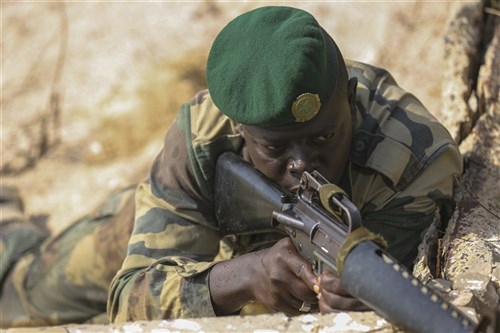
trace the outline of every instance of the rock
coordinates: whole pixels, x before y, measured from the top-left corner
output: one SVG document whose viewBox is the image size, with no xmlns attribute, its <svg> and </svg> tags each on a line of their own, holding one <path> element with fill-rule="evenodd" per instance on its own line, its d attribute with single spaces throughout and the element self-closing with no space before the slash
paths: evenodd
<svg viewBox="0 0 500 333">
<path fill-rule="evenodd" d="M 9 333 L 32 333 L 39 332 L 68 333 L 121 332 L 125 333 L 154 332 L 160 333 L 173 332 L 229 332 L 282 333 L 300 332 L 307 333 L 322 332 L 326 333 L 331 332 L 369 332 L 375 330 L 381 333 L 399 332 L 392 325 L 372 312 L 345 312 L 343 313 L 324 315 L 310 314 L 294 317 L 289 317 L 283 314 L 248 316 L 231 316 L 212 318 L 182 319 L 157 321 L 139 321 L 119 324 L 103 325 L 67 325 L 58 327 L 15 329 L 8 330 Z"/>
<path fill-rule="evenodd" d="M 426 285 L 430 288 L 437 292 L 442 293 L 449 293 L 452 289 L 452 284 L 450 281 L 442 279 L 434 279 L 429 281 Z"/>
<path fill-rule="evenodd" d="M 484 62 L 478 72 L 476 92 L 478 99 L 476 112 L 481 115 L 474 127 L 461 143 L 460 149 L 466 161 L 464 175 L 457 181 L 459 188 L 456 196 L 457 208 L 450 221 L 443 240 L 445 261 L 443 269 L 444 278 L 452 282 L 453 286 L 454 304 L 473 307 L 481 316 L 499 306 L 498 273 L 500 254 L 500 117 L 500 83 L 498 79 L 500 75 L 500 18 L 496 17 L 494 21 L 494 34 L 485 51 Z"/>
<path fill-rule="evenodd" d="M 474 89 L 473 84 L 477 75 L 477 70 L 479 66 L 479 57 L 483 15 L 483 2 L 473 2 L 471 3 L 462 4 L 453 20 L 449 23 L 445 37 L 445 67 L 443 77 L 442 98 L 443 108 L 445 112 L 443 121 L 445 126 L 450 132 L 456 141 L 459 142 L 470 132 L 478 116 L 477 109 L 471 109 L 469 105 L 469 100 L 473 94 Z"/>
<path fill-rule="evenodd" d="M 500 60 L 500 18 L 487 14 L 483 15 L 482 2 L 463 4 L 447 32 L 445 80 L 445 88 L 442 95 L 448 127 L 454 137 L 460 144 L 460 150 L 464 157 L 464 173 L 456 182 L 456 192 L 454 197 L 457 207 L 449 222 L 443 237 L 439 235 L 439 225 L 434 225 L 426 234 L 419 250 L 419 256 L 415 266 L 415 274 L 426 281 L 429 287 L 433 288 L 469 316 L 480 318 L 492 317 L 493 310 L 499 306 L 500 254 Z M 429 266 L 435 263 L 443 262 L 440 267 Z M 451 285 L 451 289 L 442 288 L 444 279 L 446 287 Z M 482 39 L 483 51 L 477 44 Z M 488 36 L 477 34 L 487 30 Z"/>
</svg>

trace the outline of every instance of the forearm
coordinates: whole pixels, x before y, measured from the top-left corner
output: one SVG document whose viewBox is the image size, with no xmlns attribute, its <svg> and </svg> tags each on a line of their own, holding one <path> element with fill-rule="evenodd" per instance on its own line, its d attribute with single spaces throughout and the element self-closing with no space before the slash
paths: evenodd
<svg viewBox="0 0 500 333">
<path fill-rule="evenodd" d="M 226 261 L 220 262 L 213 266 L 209 274 L 209 286 L 213 309 L 217 315 L 229 315 L 239 312 L 241 308 L 250 302 L 255 300 L 252 288 L 253 282 L 254 270 L 260 263 L 260 259 L 259 252 L 252 252 Z"/>
</svg>

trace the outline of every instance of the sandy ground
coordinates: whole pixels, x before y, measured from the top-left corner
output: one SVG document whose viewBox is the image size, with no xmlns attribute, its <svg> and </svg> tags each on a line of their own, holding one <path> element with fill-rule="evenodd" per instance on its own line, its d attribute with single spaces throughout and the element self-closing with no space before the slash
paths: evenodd
<svg viewBox="0 0 500 333">
<path fill-rule="evenodd" d="M 204 85 L 203 66 L 210 45 L 219 30 L 234 16 L 249 9 L 265 5 L 286 3 L 254 2 L 203 2 L 5 2 L 1 4 L 2 91 L 1 98 L 1 150 L 2 184 L 18 186 L 25 198 L 27 213 L 47 221 L 50 228 L 56 231 L 96 206 L 110 191 L 145 177 L 150 163 L 161 146 L 161 139 L 181 103 Z M 420 98 L 436 116 L 440 118 L 441 69 L 445 28 L 454 8 L 451 2 L 396 1 L 387 2 L 368 1 L 364 2 L 295 2 L 287 4 L 311 11 L 337 42 L 345 57 L 375 64 L 389 69 L 400 84 Z"/>
</svg>

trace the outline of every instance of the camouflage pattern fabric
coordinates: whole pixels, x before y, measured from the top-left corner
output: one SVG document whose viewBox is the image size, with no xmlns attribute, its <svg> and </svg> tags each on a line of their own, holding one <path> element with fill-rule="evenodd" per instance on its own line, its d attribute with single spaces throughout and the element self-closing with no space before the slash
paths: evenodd
<svg viewBox="0 0 500 333">
<path fill-rule="evenodd" d="M 136 218 L 125 261 L 110 286 L 108 306 L 110 321 L 121 321 L 168 318 L 214 316 L 208 286 L 209 270 L 221 257 L 216 257 L 219 251 L 221 238 L 212 207 L 214 164 L 217 157 L 224 151 L 231 151 L 241 154 L 245 144 L 235 129 L 236 124 L 216 110 L 208 92 L 200 92 L 189 104 L 183 105 L 176 121 L 165 136 L 164 146 L 151 168 L 149 180 L 139 185 L 136 195 Z M 450 213 L 453 176 L 462 173 L 462 162 L 458 149 L 448 133 L 414 96 L 399 88 L 389 73 L 381 69 L 355 62 L 347 62 L 349 74 L 358 78 L 357 109 L 353 141 L 348 167 L 340 185 L 350 194 L 352 200 L 361 210 L 365 226 L 383 235 L 389 243 L 388 252 L 410 266 L 422 233 L 434 219 L 438 211 L 445 216 Z M 226 255 L 238 255 L 271 245 L 281 236 L 257 234 L 236 237 L 230 244 Z"/>
<path fill-rule="evenodd" d="M 1 312 L 0 327 L 56 325 L 66 323 L 79 323 L 103 314 L 106 310 L 107 292 L 111 281 L 126 255 L 127 245 L 133 224 L 135 185 L 112 194 L 96 212 L 80 219 L 59 234 L 46 240 L 40 245 L 40 240 L 34 248 L 14 263 L 10 254 L 24 252 L 27 239 L 26 226 L 30 225 L 25 221 L 8 222 L 7 228 L 2 228 L 2 236 L 0 240 L 0 259 L 2 263 L 2 289 L 0 297 L 0 306 Z M 2 251 L 9 247 L 12 251 Z M 3 265 L 8 261 L 11 266 Z"/>
<path fill-rule="evenodd" d="M 44 239 L 48 237 L 48 231 L 41 228 L 36 225 L 29 222 L 24 213 L 24 204 L 17 188 L 10 186 L 0 185 L 0 203 L 1 207 L 0 222 L 0 281 L 3 281 L 9 272 L 12 265 L 25 253 L 31 251 L 40 245 Z"/>
</svg>

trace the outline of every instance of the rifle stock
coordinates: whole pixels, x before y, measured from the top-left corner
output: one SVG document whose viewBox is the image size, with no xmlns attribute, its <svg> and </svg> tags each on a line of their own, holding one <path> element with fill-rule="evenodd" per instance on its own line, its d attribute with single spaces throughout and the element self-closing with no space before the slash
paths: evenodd
<svg viewBox="0 0 500 333">
<path fill-rule="evenodd" d="M 310 262 L 315 273 L 320 275 L 326 268 L 340 276 L 342 287 L 349 293 L 372 308 L 376 312 L 397 326 L 415 332 L 475 332 L 475 324 L 454 307 L 424 285 L 378 245 L 378 240 L 362 226 L 360 213 L 340 188 L 328 183 L 318 172 L 306 173 L 302 176 L 300 189 L 293 195 L 282 189 L 233 153 L 224 153 L 217 161 L 215 180 L 215 210 L 221 231 L 226 234 L 260 233 L 264 232 L 279 231 L 289 236 L 300 254 Z M 330 192 L 325 200 L 325 188 Z"/>
</svg>

